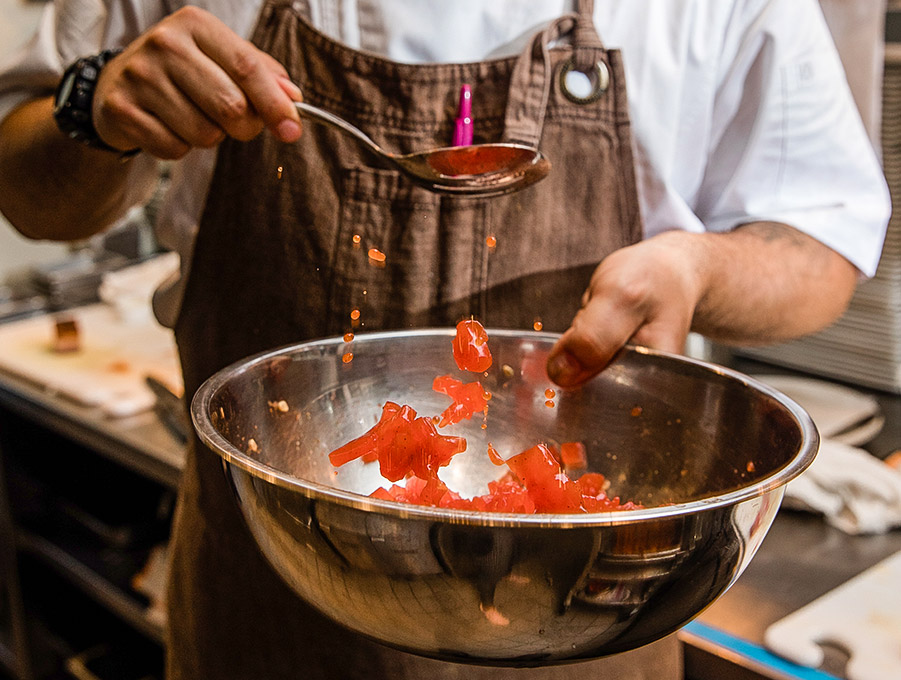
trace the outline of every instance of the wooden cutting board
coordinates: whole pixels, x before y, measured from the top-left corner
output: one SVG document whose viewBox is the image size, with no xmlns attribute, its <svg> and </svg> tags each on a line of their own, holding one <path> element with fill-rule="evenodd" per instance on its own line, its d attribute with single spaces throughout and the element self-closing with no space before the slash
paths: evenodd
<svg viewBox="0 0 901 680">
<path fill-rule="evenodd" d="M 152 408 L 157 399 L 144 381 L 147 375 L 153 375 L 178 394 L 184 390 L 173 332 L 162 326 L 148 313 L 125 319 L 110 305 L 101 303 L 69 310 L 64 313 L 37 316 L 0 325 L 0 368 L 29 380 L 84 406 L 96 407 L 110 417 L 124 417 Z M 79 349 L 69 352 L 55 352 L 56 321 L 61 318 L 72 318 L 78 326 Z"/>
<path fill-rule="evenodd" d="M 883 561 L 799 610 L 770 626 L 765 633 L 765 645 L 774 652 L 801 665 L 816 668 L 823 662 L 824 654 L 818 643 L 832 643 L 847 651 L 850 657 L 846 667 L 846 677 L 850 680 L 901 680 L 901 551 Z"/>
</svg>

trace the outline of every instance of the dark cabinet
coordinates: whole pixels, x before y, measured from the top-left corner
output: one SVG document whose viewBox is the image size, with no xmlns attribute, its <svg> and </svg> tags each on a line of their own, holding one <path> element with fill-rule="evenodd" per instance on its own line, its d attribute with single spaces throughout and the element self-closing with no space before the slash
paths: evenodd
<svg viewBox="0 0 901 680">
<path fill-rule="evenodd" d="M 162 604 L 167 542 L 184 446 L 152 412 L 125 420 L 108 419 L 59 400 L 9 376 L 0 376 L 0 676 L 23 680 L 63 679 L 90 680 L 151 680 L 162 678 L 164 617 Z"/>
</svg>

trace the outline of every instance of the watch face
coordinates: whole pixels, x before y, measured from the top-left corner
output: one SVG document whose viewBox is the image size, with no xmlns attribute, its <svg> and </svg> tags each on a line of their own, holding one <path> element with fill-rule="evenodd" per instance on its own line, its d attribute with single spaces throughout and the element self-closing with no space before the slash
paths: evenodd
<svg viewBox="0 0 901 680">
<path fill-rule="evenodd" d="M 66 103 L 72 91 L 76 78 L 74 73 L 67 73 L 64 77 L 60 84 L 54 104 L 54 112 L 58 112 Z"/>
</svg>

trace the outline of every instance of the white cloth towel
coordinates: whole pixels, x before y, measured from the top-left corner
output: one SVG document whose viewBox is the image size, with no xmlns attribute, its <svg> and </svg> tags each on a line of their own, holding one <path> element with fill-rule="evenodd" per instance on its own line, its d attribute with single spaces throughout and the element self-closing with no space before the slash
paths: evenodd
<svg viewBox="0 0 901 680">
<path fill-rule="evenodd" d="M 822 513 L 830 524 L 849 534 L 873 534 L 884 533 L 901 525 L 901 472 L 862 449 L 828 439 L 822 439 L 817 457 L 807 470 L 787 485 L 783 503 L 785 507 Z"/>
</svg>

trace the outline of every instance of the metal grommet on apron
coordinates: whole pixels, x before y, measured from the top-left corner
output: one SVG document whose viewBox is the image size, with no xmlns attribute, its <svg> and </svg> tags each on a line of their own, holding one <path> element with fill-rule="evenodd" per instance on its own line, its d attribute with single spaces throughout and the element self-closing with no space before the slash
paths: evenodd
<svg viewBox="0 0 901 680">
<path fill-rule="evenodd" d="M 477 141 L 526 140 L 546 150 L 554 165 L 548 178 L 516 194 L 492 198 L 438 197 L 379 165 L 354 141 L 323 126 L 307 125 L 299 142 L 284 145 L 265 132 L 247 143 L 230 139 L 221 144 L 199 229 L 176 331 L 187 395 L 223 366 L 272 347 L 345 332 L 455 324 L 458 319 L 474 313 L 489 327 L 566 329 L 597 264 L 610 252 L 639 240 L 641 233 L 625 87 L 619 53 L 604 50 L 591 22 L 590 3 L 579 2 L 579 11 L 550 23 L 520 56 L 471 64 L 403 64 L 349 48 L 318 31 L 308 22 L 304 2 L 269 0 L 253 34 L 254 43 L 280 61 L 303 90 L 305 99 L 350 120 L 382 146 L 400 154 L 449 143 L 461 83 L 472 85 Z M 464 666 L 417 657 L 379 645 L 347 631 L 298 598 L 265 561 L 240 514 L 218 457 L 194 440 L 186 462 L 171 543 L 167 661 L 167 680 L 324 679 L 549 680 L 615 677 L 621 680 L 668 680 L 679 676 L 676 640 L 602 660 L 529 670 Z M 570 56 L 579 70 L 603 60 L 610 68 L 609 87 L 594 103 L 574 104 L 556 84 L 555 71 Z M 366 253 L 374 247 L 387 256 L 381 266 L 371 266 Z M 569 36 L 573 45 L 550 48 L 551 41 Z"/>
<path fill-rule="evenodd" d="M 596 62 L 594 69 L 586 73 L 575 70 L 573 59 L 568 59 L 559 67 L 559 86 L 562 93 L 573 103 L 583 105 L 595 102 L 602 96 L 609 86 L 610 75 L 606 64 L 602 61 Z M 588 93 L 583 95 L 573 92 L 569 76 L 575 73 L 583 73 L 588 82 L 591 89 Z"/>
</svg>

